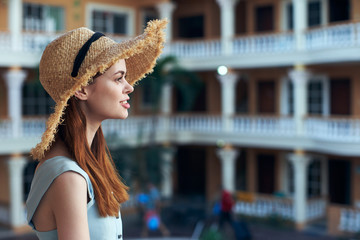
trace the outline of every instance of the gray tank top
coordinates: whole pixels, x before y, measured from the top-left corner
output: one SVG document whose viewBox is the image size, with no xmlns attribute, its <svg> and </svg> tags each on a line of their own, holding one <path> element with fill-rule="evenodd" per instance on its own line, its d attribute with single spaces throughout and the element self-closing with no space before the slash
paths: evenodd
<svg viewBox="0 0 360 240">
<path fill-rule="evenodd" d="M 85 171 L 81 169 L 76 162 L 68 158 L 62 156 L 58 156 L 47 160 L 41 165 L 40 165 L 35 173 L 34 178 L 31 185 L 31 189 L 28 198 L 26 202 L 27 218 L 28 223 L 34 230 L 40 240 L 58 240 L 57 230 L 42 232 L 36 230 L 32 220 L 34 214 L 42 198 L 54 180 L 64 172 L 71 171 L 78 173 L 84 177 L 87 183 L 88 196 L 91 198 L 87 205 L 87 213 L 90 236 L 90 240 L 114 240 L 123 239 L 122 232 L 122 222 L 120 212 L 119 213 L 119 217 L 102 217 L 99 215 L 92 185 L 89 177 Z"/>
</svg>

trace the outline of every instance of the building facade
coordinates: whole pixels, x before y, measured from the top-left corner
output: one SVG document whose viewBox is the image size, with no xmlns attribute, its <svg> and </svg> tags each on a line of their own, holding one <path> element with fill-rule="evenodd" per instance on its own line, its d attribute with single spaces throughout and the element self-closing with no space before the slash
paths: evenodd
<svg viewBox="0 0 360 240">
<path fill-rule="evenodd" d="M 84 25 L 112 36 L 119 41 L 140 33 L 149 19 L 166 17 L 171 20 L 167 32 L 167 43 L 163 56 L 173 55 L 178 58 L 182 66 L 195 72 L 201 79 L 203 85 L 191 110 L 184 112 L 179 107 L 184 97 L 173 85 L 163 85 L 161 107 L 154 123 L 148 125 L 152 116 L 145 87 L 140 87 L 132 96 L 132 108 L 129 119 L 122 121 L 107 121 L 102 125 L 106 135 L 116 136 L 109 146 L 117 147 L 123 144 L 134 147 L 149 144 L 151 134 L 156 143 L 167 148 L 162 157 L 163 182 L 162 191 L 165 197 L 201 195 L 209 204 L 214 200 L 220 187 L 225 187 L 237 195 L 236 213 L 265 218 L 274 214 L 294 222 L 299 229 L 304 229 L 316 220 L 325 220 L 329 234 L 343 235 L 360 232 L 360 190 L 356 188 L 360 181 L 360 69 L 360 3 L 356 0 L 187 0 L 165 1 L 157 0 L 135 1 L 86 1 L 13 0 L 0 2 L 0 193 L 0 222 L 18 230 L 25 226 L 23 204 L 27 167 L 29 150 L 38 142 L 45 125 L 46 116 L 50 113 L 53 102 L 35 82 L 40 56 L 46 44 L 62 32 Z M 145 138 L 140 144 L 137 138 L 140 126 Z M 126 137 L 126 142 L 115 140 Z"/>
</svg>

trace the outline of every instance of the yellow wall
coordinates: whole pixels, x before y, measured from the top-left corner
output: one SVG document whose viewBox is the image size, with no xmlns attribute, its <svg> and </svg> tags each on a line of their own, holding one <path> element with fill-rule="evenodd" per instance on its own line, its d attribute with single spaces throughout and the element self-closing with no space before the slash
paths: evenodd
<svg viewBox="0 0 360 240">
<path fill-rule="evenodd" d="M 360 1 L 358 0 L 351 0 L 350 4 L 351 18 L 354 21 L 360 21 L 360 10 L 359 12 L 360 6 Z"/>
<path fill-rule="evenodd" d="M 7 116 L 7 89 L 4 78 L 3 77 L 4 72 L 5 74 L 5 70 L 0 68 L 0 119 L 2 118 L 6 118 Z"/>
<path fill-rule="evenodd" d="M 4 204 L 5 205 L 9 203 L 10 202 L 9 189 L 9 179 L 7 161 L 7 157 L 3 156 L 0 156 L 0 204 Z"/>
<path fill-rule="evenodd" d="M 8 19 L 7 8 L 8 8 L 6 3 L 3 1 L 1 2 L 0 0 L 0 31 L 6 31 L 8 28 L 7 23 L 8 25 L 7 17 Z"/>
</svg>

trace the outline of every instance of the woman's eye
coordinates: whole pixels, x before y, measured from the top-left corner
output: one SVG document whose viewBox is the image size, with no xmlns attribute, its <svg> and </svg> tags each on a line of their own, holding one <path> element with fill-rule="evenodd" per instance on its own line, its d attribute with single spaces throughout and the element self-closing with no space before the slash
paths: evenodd
<svg viewBox="0 0 360 240">
<path fill-rule="evenodd" d="M 115 80 L 120 82 L 121 80 L 122 82 L 123 77 L 120 77 Z"/>
</svg>

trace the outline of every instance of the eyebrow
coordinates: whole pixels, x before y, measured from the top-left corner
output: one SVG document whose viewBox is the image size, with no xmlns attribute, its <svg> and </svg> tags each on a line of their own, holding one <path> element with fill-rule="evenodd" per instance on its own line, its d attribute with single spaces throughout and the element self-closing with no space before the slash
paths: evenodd
<svg viewBox="0 0 360 240">
<path fill-rule="evenodd" d="M 120 74 L 124 75 L 126 72 L 122 70 L 118 71 L 113 74 L 113 76 L 120 73 Z"/>
</svg>

